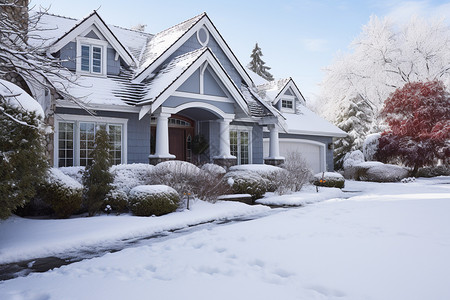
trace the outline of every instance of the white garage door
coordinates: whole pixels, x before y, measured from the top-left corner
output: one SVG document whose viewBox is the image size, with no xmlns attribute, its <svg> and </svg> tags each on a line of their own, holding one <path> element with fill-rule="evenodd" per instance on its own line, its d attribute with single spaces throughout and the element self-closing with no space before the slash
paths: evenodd
<svg viewBox="0 0 450 300">
<path fill-rule="evenodd" d="M 315 174 L 320 172 L 325 171 L 325 167 L 324 144 L 319 143 L 309 142 L 304 140 L 286 139 L 279 139 L 280 151 L 280 155 L 286 157 L 293 152 L 299 152 L 303 157 L 309 166 Z M 264 139 L 264 157 L 268 157 L 269 151 L 269 139 Z"/>
</svg>

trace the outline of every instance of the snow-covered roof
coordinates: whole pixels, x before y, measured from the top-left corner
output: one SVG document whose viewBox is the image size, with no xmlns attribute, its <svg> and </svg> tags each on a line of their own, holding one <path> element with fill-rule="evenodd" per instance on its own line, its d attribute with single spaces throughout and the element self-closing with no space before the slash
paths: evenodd
<svg viewBox="0 0 450 300">
<path fill-rule="evenodd" d="M 148 41 L 143 52 L 142 58 L 140 60 L 140 64 L 136 71 L 137 76 L 141 73 L 153 63 L 159 57 L 165 52 L 177 41 L 193 26 L 206 14 L 204 13 L 183 22 L 158 33 L 151 39 Z"/>
<path fill-rule="evenodd" d="M 95 13 L 95 11 L 85 18 L 79 20 L 47 13 L 42 13 L 40 17 L 39 22 L 34 29 L 30 27 L 31 33 L 29 37 L 30 43 L 45 46 L 50 46 L 56 43 L 84 21 Z M 142 50 L 153 35 L 145 32 L 128 29 L 112 25 L 106 25 L 107 27 L 120 43 L 133 57 L 135 61 L 139 61 Z"/>
<path fill-rule="evenodd" d="M 246 70 L 248 74 L 252 80 L 255 85 L 257 86 L 266 84 L 270 81 L 268 81 L 262 77 L 251 70 L 252 69 L 247 68 Z"/>
<path fill-rule="evenodd" d="M 40 104 L 20 87 L 12 83 L 2 79 L 0 79 L 0 95 L 4 97 L 5 101 L 10 105 L 28 112 L 35 112 L 37 116 L 44 118 L 44 112 Z"/>
<path fill-rule="evenodd" d="M 297 107 L 299 111 L 298 114 L 286 113 L 284 115 L 286 119 L 286 123 L 288 128 L 288 133 L 296 134 L 313 135 L 325 136 L 338 137 L 344 137 L 348 135 L 343 131 L 331 123 L 322 118 L 313 112 L 304 105 L 301 105 Z"/>
<path fill-rule="evenodd" d="M 257 86 L 258 91 L 263 91 L 265 95 L 265 100 L 268 101 L 273 102 L 291 79 L 292 78 L 288 78 L 284 79 L 278 79 L 273 81 L 267 82 Z"/>
<path fill-rule="evenodd" d="M 166 67 L 161 70 L 158 74 L 150 83 L 148 87 L 149 88 L 144 98 L 144 100 L 141 104 L 153 101 L 178 78 L 179 78 L 184 71 L 196 60 L 203 54 L 209 50 L 205 47 L 179 56 L 174 58 Z"/>
</svg>

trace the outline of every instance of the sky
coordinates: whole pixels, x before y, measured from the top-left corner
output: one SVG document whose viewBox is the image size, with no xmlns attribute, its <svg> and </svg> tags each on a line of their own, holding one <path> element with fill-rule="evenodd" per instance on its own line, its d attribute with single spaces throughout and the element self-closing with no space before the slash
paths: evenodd
<svg viewBox="0 0 450 300">
<path fill-rule="evenodd" d="M 244 66 L 248 64 L 251 52 L 257 42 L 262 50 L 264 60 L 275 78 L 283 78 L 292 77 L 309 103 L 314 102 L 320 91 L 320 84 L 325 74 L 326 67 L 332 63 L 337 54 L 351 51 L 350 44 L 359 34 L 363 25 L 367 23 L 372 14 L 381 17 L 388 16 L 401 23 L 408 21 L 413 15 L 429 18 L 441 18 L 450 15 L 450 1 L 429 0 L 417 1 L 377 0 L 279 0 L 275 1 L 261 0 L 232 0 L 222 1 L 200 0 L 167 0 L 163 1 L 135 0 L 122 1 L 116 0 L 30 0 L 31 5 L 47 7 L 50 13 L 81 19 L 96 9 L 106 23 L 129 28 L 138 24 L 145 24 L 147 32 L 156 33 L 199 14 L 206 12 L 239 60 Z"/>
</svg>

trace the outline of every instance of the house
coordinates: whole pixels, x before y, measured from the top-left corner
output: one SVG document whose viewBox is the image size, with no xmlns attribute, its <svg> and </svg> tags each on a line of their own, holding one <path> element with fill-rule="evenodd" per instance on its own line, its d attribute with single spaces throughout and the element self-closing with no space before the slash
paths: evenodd
<svg viewBox="0 0 450 300">
<path fill-rule="evenodd" d="M 49 53 L 62 61 L 61 73 L 77 77 L 73 82 L 60 82 L 60 78 L 53 79 L 65 87 L 64 95 L 52 95 L 35 87 L 30 89 L 46 111 L 54 128 L 54 136 L 50 146 L 54 167 L 86 166 L 91 159 L 90 153 L 94 145 L 94 138 L 98 125 L 104 126 L 109 134 L 115 164 L 126 163 L 156 163 L 172 159 L 190 161 L 195 163 L 212 162 L 227 166 L 235 164 L 280 164 L 291 151 L 300 151 L 315 172 L 331 170 L 333 166 L 332 155 L 332 138 L 345 136 L 344 132 L 321 118 L 307 108 L 304 98 L 292 78 L 270 82 L 258 82 L 255 75 L 243 66 L 205 12 L 156 34 L 123 28 L 105 23 L 98 12 L 94 11 L 81 20 L 44 13 L 39 24 L 39 35 L 50 48 Z"/>
</svg>

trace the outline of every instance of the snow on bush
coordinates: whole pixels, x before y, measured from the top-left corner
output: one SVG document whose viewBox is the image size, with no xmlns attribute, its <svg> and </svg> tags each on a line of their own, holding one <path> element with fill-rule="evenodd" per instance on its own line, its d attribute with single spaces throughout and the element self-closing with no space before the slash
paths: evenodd
<svg viewBox="0 0 450 300">
<path fill-rule="evenodd" d="M 0 94 L 5 101 L 8 105 L 27 112 L 34 113 L 43 120 L 44 117 L 44 112 L 41 105 L 33 98 L 20 87 L 12 83 L 2 79 L 0 79 Z"/>
<path fill-rule="evenodd" d="M 282 173 L 278 173 L 276 179 L 275 183 L 277 186 L 276 192 L 280 195 L 300 191 L 305 184 L 309 182 L 312 175 L 308 165 L 301 154 L 302 153 L 296 152 L 291 152 L 286 155 L 285 163 L 281 166 L 286 172 Z"/>
<path fill-rule="evenodd" d="M 45 180 L 45 183 L 40 187 L 38 192 L 43 201 L 49 205 L 54 211 L 57 217 L 62 218 L 68 218 L 74 213 L 80 210 L 82 203 L 82 185 L 74 179 L 64 174 L 60 169 L 52 168 L 48 170 L 48 175 Z"/>
<path fill-rule="evenodd" d="M 334 172 L 320 172 L 322 173 L 315 174 L 314 177 L 314 182 L 313 180 L 314 185 L 319 186 L 329 187 L 344 188 L 345 184 L 345 180 L 343 176 L 341 174 Z"/>
<path fill-rule="evenodd" d="M 81 166 L 78 166 L 74 167 L 63 167 L 59 168 L 60 171 L 66 175 L 74 179 L 79 183 L 82 184 L 82 177 L 85 169 L 86 168 Z"/>
<path fill-rule="evenodd" d="M 131 211 L 138 216 L 150 216 L 154 215 L 159 216 L 173 212 L 178 208 L 180 199 L 177 191 L 169 186 L 163 185 L 142 185 L 135 187 L 130 191 L 129 198 L 129 203 Z"/>
<path fill-rule="evenodd" d="M 235 194 L 250 194 L 253 200 L 261 198 L 266 192 L 269 181 L 256 172 L 239 170 L 227 172 L 224 177 L 227 182 L 232 184 L 232 189 Z"/>
<path fill-rule="evenodd" d="M 363 153 L 359 150 L 356 150 L 346 154 L 344 158 L 343 165 L 344 170 L 352 167 L 364 162 L 364 157 Z"/>
<path fill-rule="evenodd" d="M 266 190 L 272 192 L 276 191 L 280 187 L 281 183 L 280 184 L 280 179 L 287 176 L 287 172 L 282 168 L 270 165 L 260 164 L 248 164 L 246 165 L 238 165 L 230 167 L 230 171 L 235 171 L 250 172 L 255 173 L 261 176 L 265 180 Z"/>
<path fill-rule="evenodd" d="M 198 177 L 201 173 L 200 168 L 188 162 L 182 161 L 173 160 L 160 163 L 155 166 L 154 171 L 152 177 L 152 184 L 160 184 L 169 186 L 173 188 L 178 192 L 180 196 L 186 193 L 192 193 L 195 186 L 198 185 Z"/>
<path fill-rule="evenodd" d="M 381 135 L 380 133 L 375 133 L 367 136 L 363 144 L 363 154 L 366 161 L 374 161 L 375 159 L 375 155 L 378 150 L 379 142 Z"/>
<path fill-rule="evenodd" d="M 110 168 L 110 171 L 114 177 L 114 180 L 112 185 L 114 190 L 119 190 L 127 194 L 129 193 L 131 189 L 137 186 L 146 184 L 150 181 L 152 173 L 155 167 L 154 165 L 139 163 L 134 164 L 127 164 L 115 165 Z"/>
<path fill-rule="evenodd" d="M 201 168 L 201 170 L 205 171 L 211 174 L 218 175 L 224 175 L 226 172 L 226 170 L 222 167 L 218 165 L 210 163 L 206 163 L 208 164 L 204 164 Z"/>
<path fill-rule="evenodd" d="M 408 177 L 409 172 L 406 168 L 394 165 L 388 164 L 384 164 L 380 162 L 364 162 L 359 164 L 358 164 L 351 168 L 345 170 L 344 173 L 345 178 L 353 179 L 359 181 L 384 182 L 395 182 L 399 181 L 404 178 Z"/>
</svg>

